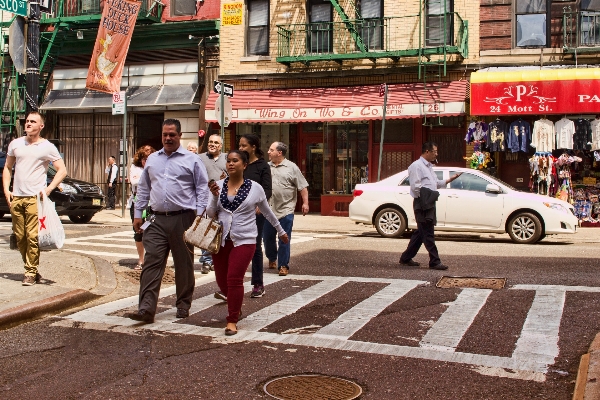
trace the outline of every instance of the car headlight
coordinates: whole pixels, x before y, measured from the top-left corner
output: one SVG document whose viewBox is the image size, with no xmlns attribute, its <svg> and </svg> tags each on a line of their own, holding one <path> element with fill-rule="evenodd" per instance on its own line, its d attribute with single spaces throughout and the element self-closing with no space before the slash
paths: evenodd
<svg viewBox="0 0 600 400">
<path fill-rule="evenodd" d="M 555 203 L 544 202 L 543 204 L 547 207 L 552 209 L 566 214 L 570 214 L 570 213 L 569 209 L 561 204 Z"/>
<path fill-rule="evenodd" d="M 63 193 L 68 194 L 76 194 L 79 192 L 73 186 L 65 183 L 60 183 L 58 186 L 59 190 Z"/>
</svg>

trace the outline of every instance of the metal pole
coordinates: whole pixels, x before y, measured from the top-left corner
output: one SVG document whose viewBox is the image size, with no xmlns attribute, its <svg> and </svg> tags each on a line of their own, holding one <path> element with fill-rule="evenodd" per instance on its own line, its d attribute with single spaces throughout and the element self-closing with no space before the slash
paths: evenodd
<svg viewBox="0 0 600 400">
<path fill-rule="evenodd" d="M 122 139 L 123 143 L 123 154 L 121 171 L 122 171 L 121 177 L 122 187 L 122 218 L 125 218 L 126 200 L 126 168 L 128 163 L 127 154 L 127 90 L 126 88 L 124 99 L 123 129 L 123 135 Z"/>
<path fill-rule="evenodd" d="M 38 111 L 39 83 L 39 23 L 41 14 L 38 0 L 31 0 L 30 6 L 28 22 L 26 51 L 27 55 L 26 76 L 26 90 L 25 94 L 26 100 L 26 114 L 32 111 Z"/>
<path fill-rule="evenodd" d="M 224 96 L 225 98 L 224 91 L 224 85 L 222 81 L 221 84 L 220 92 L 221 102 L 221 114 L 220 119 L 221 123 L 220 124 L 220 128 L 221 140 L 223 144 L 225 143 L 224 130 Z M 223 150 L 227 149 L 223 146 Z"/>
<path fill-rule="evenodd" d="M 384 138 L 385 126 L 385 122 L 387 103 L 387 97 L 388 91 L 387 84 L 384 84 L 384 98 L 382 118 L 382 122 L 380 142 L 379 157 L 378 170 L 377 181 L 380 181 L 381 173 L 382 157 Z"/>
</svg>

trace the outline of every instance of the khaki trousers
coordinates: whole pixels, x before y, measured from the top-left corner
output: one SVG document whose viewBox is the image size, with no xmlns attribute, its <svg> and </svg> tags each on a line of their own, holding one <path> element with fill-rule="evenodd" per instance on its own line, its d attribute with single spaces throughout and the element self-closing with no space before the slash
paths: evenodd
<svg viewBox="0 0 600 400">
<path fill-rule="evenodd" d="M 14 234 L 16 235 L 18 248 L 22 256 L 23 261 L 25 265 L 25 276 L 36 276 L 38 269 L 40 252 L 38 242 L 38 229 L 39 225 L 37 209 L 37 196 L 30 196 L 26 197 L 14 197 L 11 206 L 11 210 L 13 229 Z"/>
</svg>

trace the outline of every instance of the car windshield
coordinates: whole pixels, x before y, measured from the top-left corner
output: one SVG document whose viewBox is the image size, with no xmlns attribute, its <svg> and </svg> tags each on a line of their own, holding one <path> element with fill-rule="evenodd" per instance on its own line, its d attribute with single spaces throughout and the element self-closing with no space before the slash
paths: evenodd
<svg viewBox="0 0 600 400">
<path fill-rule="evenodd" d="M 493 176 L 486 172 L 481 170 L 479 170 L 479 172 L 484 174 L 494 180 L 513 190 L 517 191 L 518 190 L 511 185 L 494 176 Z"/>
</svg>

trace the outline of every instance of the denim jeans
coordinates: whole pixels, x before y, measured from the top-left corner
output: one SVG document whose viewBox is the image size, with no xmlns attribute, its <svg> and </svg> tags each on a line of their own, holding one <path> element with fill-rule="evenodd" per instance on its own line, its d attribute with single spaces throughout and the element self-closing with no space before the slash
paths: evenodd
<svg viewBox="0 0 600 400">
<path fill-rule="evenodd" d="M 277 260 L 278 270 L 281 266 L 285 266 L 289 268 L 290 254 L 291 235 L 293 224 L 294 214 L 290 214 L 278 220 L 282 227 L 287 234 L 290 241 L 285 245 L 280 239 L 277 246 L 277 232 L 273 226 L 268 221 L 264 223 L 263 240 L 264 238 L 265 253 L 270 262 Z"/>
<path fill-rule="evenodd" d="M 262 248 L 263 228 L 265 224 L 265 218 L 263 214 L 256 214 L 256 222 L 258 234 L 256 240 L 256 246 L 254 254 L 252 258 L 252 274 L 251 285 L 263 285 L 263 253 Z"/>
<path fill-rule="evenodd" d="M 209 251 L 205 250 L 202 250 L 202 254 L 199 259 L 199 263 L 202 264 L 206 263 L 211 264 L 213 264 L 212 255 Z"/>
</svg>

